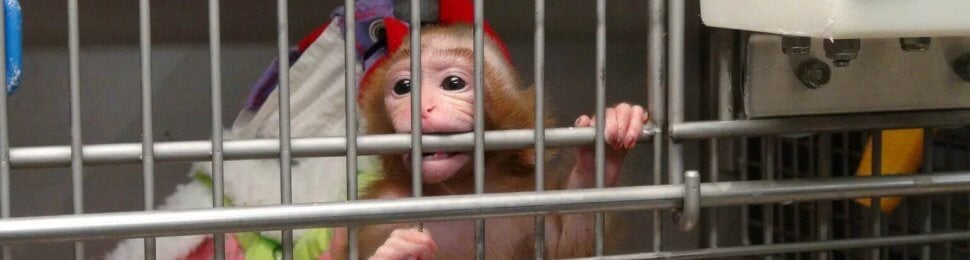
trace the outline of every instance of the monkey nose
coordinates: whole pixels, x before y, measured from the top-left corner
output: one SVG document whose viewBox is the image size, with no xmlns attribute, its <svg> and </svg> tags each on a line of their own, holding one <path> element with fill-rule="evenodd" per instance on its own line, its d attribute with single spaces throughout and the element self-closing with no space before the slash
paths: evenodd
<svg viewBox="0 0 970 260">
<path fill-rule="evenodd" d="M 428 118 L 433 111 L 435 110 L 436 106 L 432 105 L 426 105 L 422 111 L 422 117 L 424 118 Z"/>
</svg>

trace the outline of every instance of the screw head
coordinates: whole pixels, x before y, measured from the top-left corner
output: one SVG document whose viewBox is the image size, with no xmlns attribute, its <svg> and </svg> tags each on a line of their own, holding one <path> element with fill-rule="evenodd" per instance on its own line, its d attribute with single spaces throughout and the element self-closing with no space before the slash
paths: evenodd
<svg viewBox="0 0 970 260">
<path fill-rule="evenodd" d="M 782 53 L 789 55 L 804 55 L 810 53 L 811 42 L 811 38 L 807 37 L 784 36 L 782 39 Z"/>
<path fill-rule="evenodd" d="M 850 61 L 857 58 L 858 53 L 861 48 L 861 40 L 857 39 L 839 39 L 837 40 L 827 40 L 823 41 L 823 48 L 825 49 L 827 57 L 833 60 L 833 64 L 837 67 L 844 67 L 848 66 Z"/>
<path fill-rule="evenodd" d="M 899 42 L 901 47 L 904 51 L 913 52 L 923 52 L 927 51 L 930 47 L 931 41 L 931 37 L 915 37 L 913 38 L 900 38 Z"/>
<path fill-rule="evenodd" d="M 830 81 L 831 77 L 831 69 L 827 64 L 817 59 L 811 59 L 813 60 L 808 60 L 801 63 L 798 68 L 798 78 L 803 85 L 811 89 L 817 89 L 822 87 Z"/>
</svg>

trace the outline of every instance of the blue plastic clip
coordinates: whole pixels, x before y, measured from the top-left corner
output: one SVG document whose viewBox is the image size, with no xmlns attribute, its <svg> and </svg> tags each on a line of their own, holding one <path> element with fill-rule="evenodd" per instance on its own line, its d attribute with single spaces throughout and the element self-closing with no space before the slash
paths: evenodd
<svg viewBox="0 0 970 260">
<path fill-rule="evenodd" d="M 22 74 L 22 11 L 18 0 L 4 0 L 4 28 L 5 34 L 6 74 L 6 88 L 8 95 L 12 94 L 20 86 Z"/>
</svg>

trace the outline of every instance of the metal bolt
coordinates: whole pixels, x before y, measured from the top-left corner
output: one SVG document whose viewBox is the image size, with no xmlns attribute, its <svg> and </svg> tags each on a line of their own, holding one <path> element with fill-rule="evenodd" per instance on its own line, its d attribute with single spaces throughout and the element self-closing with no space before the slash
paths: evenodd
<svg viewBox="0 0 970 260">
<path fill-rule="evenodd" d="M 857 39 L 840 39 L 836 40 L 825 40 L 823 46 L 826 52 L 826 57 L 827 57 L 833 60 L 833 64 L 837 67 L 847 67 L 850 61 L 857 58 L 858 53 L 861 48 L 861 40 Z"/>
<path fill-rule="evenodd" d="M 811 42 L 811 38 L 807 37 L 785 36 L 782 39 L 782 53 L 789 55 L 804 55 L 810 53 Z"/>
<path fill-rule="evenodd" d="M 817 89 L 822 87 L 830 81 L 831 77 L 831 69 L 826 63 L 816 59 L 812 59 L 803 62 L 798 66 L 797 73 L 797 77 L 802 84 L 811 89 Z"/>
<path fill-rule="evenodd" d="M 916 37 L 914 38 L 900 38 L 899 40 L 901 47 L 904 51 L 913 52 L 923 52 L 928 50 L 930 46 L 931 42 L 931 37 Z"/>
<path fill-rule="evenodd" d="M 965 81 L 970 82 L 970 53 L 966 53 L 962 55 L 954 62 L 953 67 L 954 72 L 962 79 Z"/>
</svg>

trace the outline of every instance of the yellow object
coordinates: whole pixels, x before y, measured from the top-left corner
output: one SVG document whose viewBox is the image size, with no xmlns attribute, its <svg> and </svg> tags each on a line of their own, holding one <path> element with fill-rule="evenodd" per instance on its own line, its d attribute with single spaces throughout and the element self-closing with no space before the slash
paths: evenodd
<svg viewBox="0 0 970 260">
<path fill-rule="evenodd" d="M 923 159 L 923 139 L 924 129 L 900 129 L 898 130 L 886 130 L 882 131 L 881 171 L 883 175 L 895 175 L 900 174 L 907 175 L 912 174 L 919 170 Z M 870 137 L 863 152 L 862 158 L 856 172 L 856 176 L 870 176 L 872 171 L 872 139 Z M 901 201 L 901 197 L 884 197 L 880 199 L 881 209 L 884 213 L 888 213 L 894 210 Z M 855 201 L 869 208 L 871 203 L 869 198 L 860 198 Z"/>
</svg>

